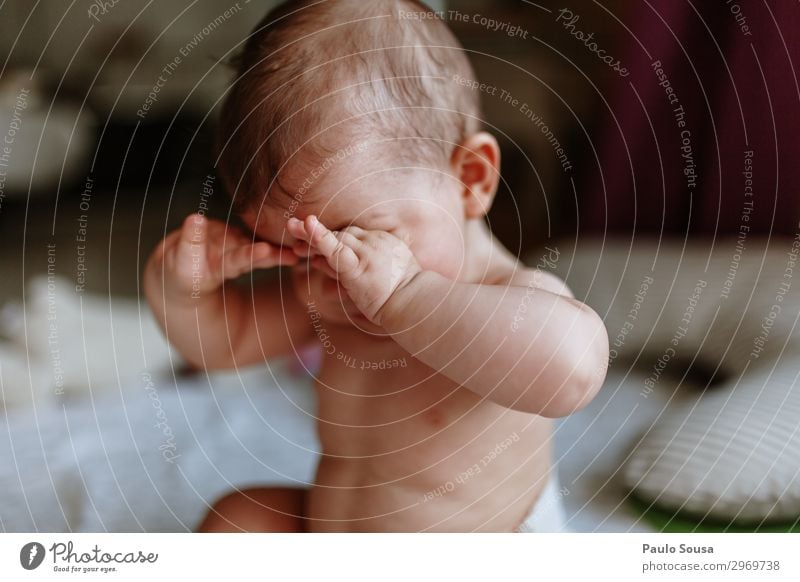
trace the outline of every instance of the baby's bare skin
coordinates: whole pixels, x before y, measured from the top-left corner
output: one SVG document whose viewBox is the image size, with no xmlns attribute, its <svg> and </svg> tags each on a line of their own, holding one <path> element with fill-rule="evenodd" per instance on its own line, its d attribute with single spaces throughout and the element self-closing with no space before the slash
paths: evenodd
<svg viewBox="0 0 800 582">
<path fill-rule="evenodd" d="M 190 362 L 205 368 L 246 365 L 289 353 L 310 342 L 321 342 L 325 354 L 316 384 L 319 404 L 318 430 L 323 452 L 315 482 L 308 493 L 280 491 L 280 495 L 261 495 L 237 513 L 237 499 L 226 500 L 218 514 L 235 530 L 378 531 L 515 531 L 534 506 L 551 470 L 550 418 L 567 415 L 587 404 L 602 384 L 608 359 L 608 338 L 601 320 L 552 275 L 523 266 L 491 237 L 482 219 L 497 186 L 498 149 L 492 137 L 479 133 L 461 146 L 452 164 L 452 180 L 420 170 L 352 177 L 359 160 L 320 181 L 317 193 L 308 193 L 298 205 L 288 205 L 294 198 L 275 183 L 262 208 L 242 217 L 254 234 L 250 240 L 211 220 L 189 218 L 181 231 L 169 235 L 152 256 L 145 273 L 145 292 L 170 340 Z M 281 264 L 293 265 L 290 281 L 263 284 L 250 293 L 224 281 L 254 268 L 268 268 Z M 248 526 L 240 525 L 237 515 L 246 515 Z M 253 525 L 253 515 L 263 515 L 263 522 Z"/>
<path fill-rule="evenodd" d="M 550 466 L 550 419 L 511 410 L 479 396 L 419 361 L 390 338 L 379 340 L 350 326 L 325 326 L 332 340 L 316 383 L 319 402 L 318 427 L 323 453 L 315 482 L 308 499 L 309 530 L 314 531 L 511 531 L 521 524 L 546 483 Z M 490 271 L 495 279 L 484 284 L 505 285 L 521 275 L 502 250 L 496 248 Z M 382 370 L 369 369 L 380 363 L 399 363 L 398 367 Z"/>
</svg>

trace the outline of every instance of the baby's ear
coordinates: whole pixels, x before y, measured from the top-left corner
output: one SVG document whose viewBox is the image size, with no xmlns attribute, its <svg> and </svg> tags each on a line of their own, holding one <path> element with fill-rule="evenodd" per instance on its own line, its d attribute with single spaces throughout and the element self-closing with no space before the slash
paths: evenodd
<svg viewBox="0 0 800 582">
<path fill-rule="evenodd" d="M 451 167 L 456 177 L 463 185 L 462 195 L 464 202 L 466 218 L 479 218 L 484 216 L 490 208 L 497 190 L 499 181 L 500 157 L 500 150 L 496 138 L 487 132 L 478 132 L 468 137 L 456 147 L 451 157 Z"/>
</svg>

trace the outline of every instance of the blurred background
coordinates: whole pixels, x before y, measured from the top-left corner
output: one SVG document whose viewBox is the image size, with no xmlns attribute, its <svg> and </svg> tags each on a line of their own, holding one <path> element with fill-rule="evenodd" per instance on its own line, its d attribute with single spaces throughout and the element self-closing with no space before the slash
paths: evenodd
<svg viewBox="0 0 800 582">
<path fill-rule="evenodd" d="M 80 276 L 87 289 L 131 296 L 137 294 L 137 273 L 153 245 L 185 215 L 197 209 L 206 179 L 214 174 L 211 145 L 219 102 L 231 77 L 225 62 L 273 2 L 230 3 L 156 0 L 149 2 L 76 2 L 60 5 L 16 1 L 4 2 L 0 24 L 0 53 L 4 55 L 0 86 L 0 99 L 10 120 L 20 90 L 29 90 L 22 126 L 14 144 L 0 208 L 0 234 L 3 243 L 2 270 L 16 275 L 2 286 L 0 299 L 21 295 L 25 279 L 47 269 L 46 244 L 57 244 L 56 271 L 68 277 L 77 277 L 78 218 L 87 215 L 85 269 Z M 537 114 L 553 133 L 548 135 L 510 103 L 484 94 L 484 112 L 503 146 L 503 187 L 490 217 L 492 228 L 507 246 L 520 254 L 572 227 L 576 200 L 575 180 L 591 149 L 587 140 L 608 85 L 614 82 L 605 64 L 552 22 L 553 14 L 518 1 L 454 0 L 446 6 L 467 16 L 447 20 L 470 54 L 480 80 L 507 91 Z M 581 16 L 612 54 L 621 37 L 615 17 L 622 19 L 629 3 L 613 1 L 601 6 L 591 2 L 580 3 Z M 226 217 L 229 203 L 218 181 L 212 179 L 214 196 L 208 197 L 211 215 Z M 516 25 L 520 30 L 513 37 L 471 20 L 474 14 Z M 563 146 L 569 168 L 554 154 L 553 137 Z M 541 5 L 552 10 L 561 5 L 544 1 Z M 434 9 L 445 10 L 443 3 L 433 3 Z"/>
<path fill-rule="evenodd" d="M 468 50 L 480 80 L 497 91 L 483 93 L 484 120 L 501 141 L 503 184 L 489 221 L 498 238 L 520 256 L 558 237 L 580 234 L 635 236 L 720 236 L 740 234 L 743 213 L 750 212 L 749 233 L 794 234 L 800 207 L 793 187 L 800 178 L 795 160 L 798 144 L 796 114 L 800 93 L 792 58 L 800 50 L 798 10 L 786 3 L 760 8 L 728 1 L 723 9 L 704 3 L 634 3 L 615 0 L 562 3 L 513 0 L 442 0 L 432 3 Z M 1 287 L 0 298 L 21 294 L 24 279 L 46 269 L 46 243 L 58 244 L 56 270 L 67 277 L 77 276 L 76 219 L 88 217 L 81 281 L 93 290 L 134 296 L 143 257 L 163 234 L 206 199 L 212 215 L 226 216 L 229 202 L 214 174 L 211 146 L 219 104 L 232 74 L 225 64 L 273 1 L 227 3 L 154 0 L 143 2 L 84 0 L 61 4 L 11 0 L 3 3 L 0 21 L 0 126 L 15 130 L 0 189 L 0 234 L 3 244 L 2 269 L 23 275 Z M 746 152 L 751 151 L 749 192 L 743 176 Z M 15 111 L 23 114 L 18 128 L 11 123 Z"/>
</svg>

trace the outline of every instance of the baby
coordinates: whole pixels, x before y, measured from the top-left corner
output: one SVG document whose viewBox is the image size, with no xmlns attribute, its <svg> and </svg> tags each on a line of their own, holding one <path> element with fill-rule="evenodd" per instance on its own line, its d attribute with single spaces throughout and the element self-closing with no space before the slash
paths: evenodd
<svg viewBox="0 0 800 582">
<path fill-rule="evenodd" d="M 422 4 L 411 0 L 318 0 L 286 3 L 269 14 L 249 37 L 238 61 L 238 74 L 222 111 L 218 145 L 220 174 L 250 234 L 197 214 L 186 218 L 182 228 L 168 235 L 148 260 L 144 292 L 170 341 L 190 363 L 207 370 L 243 366 L 290 354 L 316 342 L 324 356 L 315 382 L 321 459 L 311 488 L 261 488 L 234 492 L 216 503 L 199 529 L 206 531 L 489 531 L 502 532 L 555 530 L 559 494 L 551 466 L 551 418 L 566 416 L 588 404 L 604 382 L 609 353 L 607 334 L 601 319 L 552 274 L 526 267 L 491 237 L 484 218 L 498 187 L 500 158 L 498 142 L 480 127 L 479 96 L 462 81 L 475 78 L 465 53 L 444 23 Z M 288 265 L 291 276 L 243 286 L 230 281 L 249 271 Z"/>
</svg>

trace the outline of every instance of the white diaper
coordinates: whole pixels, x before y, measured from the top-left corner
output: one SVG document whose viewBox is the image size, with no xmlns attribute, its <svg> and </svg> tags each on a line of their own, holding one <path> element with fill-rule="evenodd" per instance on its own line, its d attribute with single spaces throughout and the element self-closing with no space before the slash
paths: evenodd
<svg viewBox="0 0 800 582">
<path fill-rule="evenodd" d="M 553 471 L 545 487 L 531 512 L 516 532 L 525 533 L 549 533 L 568 532 L 569 530 L 566 526 L 566 519 L 562 501 L 564 494 L 561 490 L 557 474 Z"/>
</svg>

